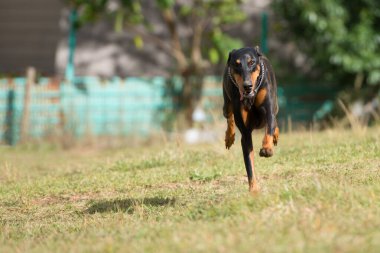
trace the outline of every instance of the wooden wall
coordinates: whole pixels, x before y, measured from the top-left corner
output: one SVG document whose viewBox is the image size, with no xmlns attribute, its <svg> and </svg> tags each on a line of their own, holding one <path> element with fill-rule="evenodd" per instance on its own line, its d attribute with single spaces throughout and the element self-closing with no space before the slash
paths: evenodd
<svg viewBox="0 0 380 253">
<path fill-rule="evenodd" d="M 51 75 L 55 74 L 55 55 L 61 32 L 59 27 L 62 5 L 59 0 L 0 0 L 0 74 L 3 73 L 17 75 L 24 74 L 25 70 L 27 66 L 33 66 L 41 73 L 45 75 Z"/>
</svg>

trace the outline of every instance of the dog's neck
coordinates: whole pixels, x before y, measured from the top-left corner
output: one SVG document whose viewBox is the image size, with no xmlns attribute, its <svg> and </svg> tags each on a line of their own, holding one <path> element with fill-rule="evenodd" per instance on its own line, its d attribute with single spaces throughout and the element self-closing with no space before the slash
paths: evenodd
<svg viewBox="0 0 380 253">
<path fill-rule="evenodd" d="M 260 56 L 259 60 L 260 68 L 260 73 L 258 79 L 257 81 L 256 79 L 256 83 L 254 91 L 254 97 L 255 97 L 258 91 L 263 83 L 265 74 L 265 67 L 263 61 Z"/>
<path fill-rule="evenodd" d="M 255 97 L 256 96 L 249 98 L 244 97 L 246 98 L 242 98 L 244 99 L 241 101 L 243 106 L 246 110 L 250 110 L 254 103 Z"/>
</svg>

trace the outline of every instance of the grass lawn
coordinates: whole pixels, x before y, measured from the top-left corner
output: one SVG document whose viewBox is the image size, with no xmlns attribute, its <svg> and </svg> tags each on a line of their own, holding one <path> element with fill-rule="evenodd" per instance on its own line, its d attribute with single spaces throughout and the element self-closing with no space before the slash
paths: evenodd
<svg viewBox="0 0 380 253">
<path fill-rule="evenodd" d="M 256 169 L 262 191 L 257 197 L 249 194 L 240 146 L 235 143 L 230 151 L 225 150 L 223 142 L 211 145 L 189 146 L 178 143 L 168 143 L 150 147 L 107 150 L 72 150 L 66 151 L 46 148 L 0 147 L 0 252 L 380 252 L 380 128 L 373 128 L 362 134 L 347 131 L 307 132 L 281 135 L 273 158 L 259 158 L 258 152 L 262 134 L 254 133 Z"/>
</svg>

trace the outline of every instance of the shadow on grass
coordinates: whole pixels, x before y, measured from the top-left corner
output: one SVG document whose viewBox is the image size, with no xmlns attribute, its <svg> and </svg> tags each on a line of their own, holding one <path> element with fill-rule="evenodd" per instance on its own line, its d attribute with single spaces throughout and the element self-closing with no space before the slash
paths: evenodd
<svg viewBox="0 0 380 253">
<path fill-rule="evenodd" d="M 137 199 L 133 198 L 121 199 L 101 201 L 91 204 L 84 212 L 88 214 L 102 213 L 109 212 L 126 212 L 131 214 L 138 208 L 145 207 L 149 208 L 149 207 L 172 206 L 176 203 L 174 198 L 168 198 L 152 197 L 154 198 L 149 198 Z"/>
</svg>

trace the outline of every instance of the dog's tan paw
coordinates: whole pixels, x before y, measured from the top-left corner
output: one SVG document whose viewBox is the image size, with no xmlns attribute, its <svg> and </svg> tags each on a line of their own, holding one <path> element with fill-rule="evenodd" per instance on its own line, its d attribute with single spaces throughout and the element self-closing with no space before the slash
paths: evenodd
<svg viewBox="0 0 380 253">
<path fill-rule="evenodd" d="M 229 149 L 231 147 L 235 140 L 235 133 L 231 133 L 228 131 L 226 131 L 225 138 L 225 143 L 226 149 Z"/>
<path fill-rule="evenodd" d="M 258 184 L 256 183 L 254 184 L 249 184 L 249 191 L 253 196 L 257 196 L 259 194 L 261 190 Z"/>
<path fill-rule="evenodd" d="M 278 137 L 274 136 L 273 141 L 274 146 L 277 146 L 278 141 Z"/>
<path fill-rule="evenodd" d="M 269 157 L 273 156 L 273 149 L 271 148 L 261 148 L 259 154 L 261 157 Z"/>
</svg>

